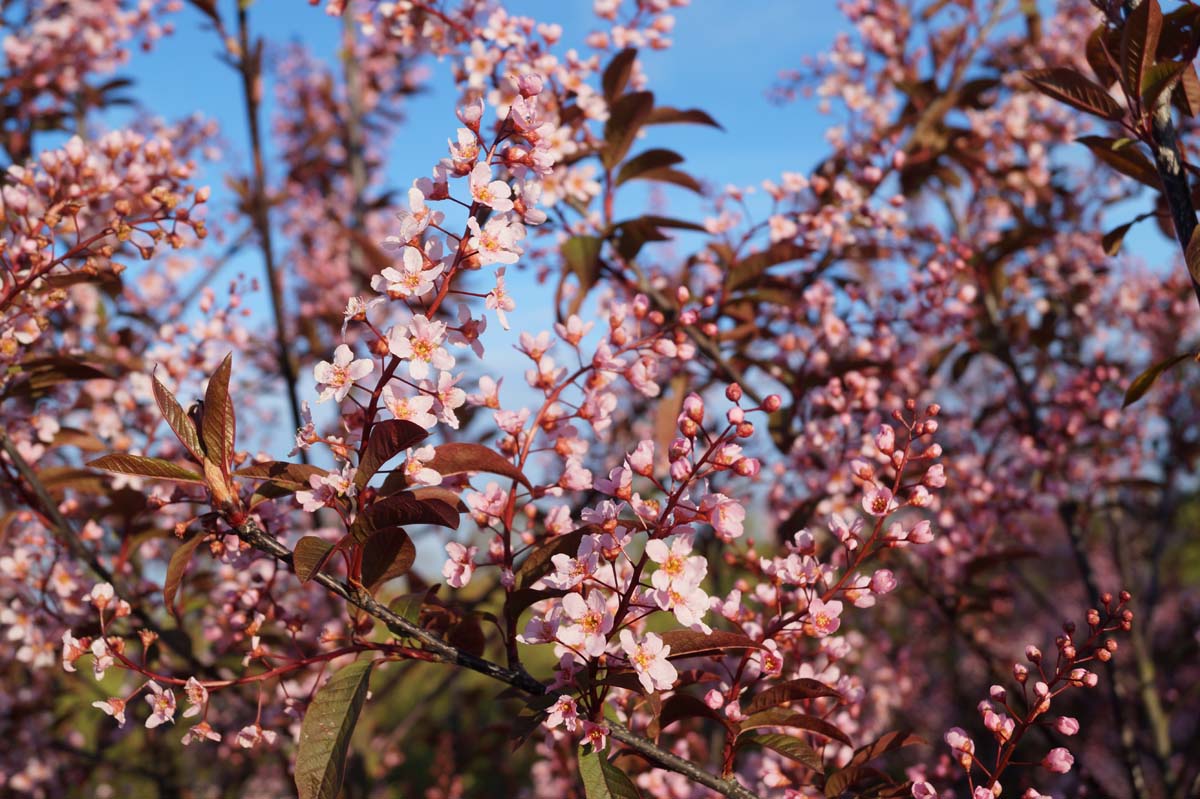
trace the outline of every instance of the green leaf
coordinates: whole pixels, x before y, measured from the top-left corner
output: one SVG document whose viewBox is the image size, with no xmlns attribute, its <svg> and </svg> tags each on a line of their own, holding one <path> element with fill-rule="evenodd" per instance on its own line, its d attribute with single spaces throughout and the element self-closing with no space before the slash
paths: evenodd
<svg viewBox="0 0 1200 799">
<path fill-rule="evenodd" d="M 1033 86 L 1043 93 L 1084 112 L 1109 120 L 1120 120 L 1124 115 L 1124 110 L 1104 89 L 1073 70 L 1061 67 L 1026 71 L 1025 76 Z"/>
<path fill-rule="evenodd" d="M 1144 83 L 1144 76 L 1154 61 L 1163 22 L 1158 0 L 1142 0 L 1126 19 L 1122 34 L 1120 61 L 1124 87 L 1130 96 L 1137 97 L 1141 95 Z"/>
<path fill-rule="evenodd" d="M 607 102 L 611 104 L 624 90 L 632 74 L 638 51 L 634 48 L 626 48 L 614 56 L 605 69 L 602 78 L 602 84 L 604 96 Z"/>
<path fill-rule="evenodd" d="M 345 763 L 352 734 L 367 695 L 372 660 L 358 660 L 340 669 L 316 694 L 303 719 L 295 765 L 295 782 L 301 799 L 337 799 L 345 772 Z"/>
<path fill-rule="evenodd" d="M 426 466 L 438 471 L 443 477 L 466 473 L 485 472 L 510 478 L 532 490 L 532 485 L 522 472 L 507 458 L 494 450 L 483 445 L 466 442 L 456 442 L 436 446 L 434 459 L 425 462 Z"/>
<path fill-rule="evenodd" d="M 371 428 L 369 442 L 356 471 L 354 483 L 360 489 L 366 486 L 369 481 L 387 461 L 425 439 L 430 434 L 424 428 L 410 421 L 392 419 L 375 423 Z"/>
<path fill-rule="evenodd" d="M 195 426 L 173 394 L 158 380 L 156 376 L 152 376 L 152 385 L 156 403 L 162 415 L 178 439 L 197 461 L 202 462 L 204 458 L 203 448 Z"/>
<path fill-rule="evenodd" d="M 625 162 L 618 173 L 615 184 L 619 186 L 628 181 L 637 178 L 647 172 L 673 166 L 684 161 L 684 157 L 671 150 L 659 148 L 654 148 L 643 152 Z"/>
<path fill-rule="evenodd" d="M 317 574 L 327 561 L 334 548 L 330 542 L 317 536 L 305 535 L 297 543 L 292 556 L 293 570 L 302 583 L 309 581 Z"/>
<path fill-rule="evenodd" d="M 1162 374 L 1188 358 L 1196 357 L 1199 353 L 1185 352 L 1154 364 L 1136 377 L 1125 392 L 1122 408 L 1127 407 L 1145 395 Z"/>
<path fill-rule="evenodd" d="M 223 360 L 209 380 L 204 402 L 201 436 L 208 459 L 224 472 L 232 462 L 236 432 L 235 414 L 229 392 L 229 386 L 232 364 L 232 353 L 229 353 Z"/>
<path fill-rule="evenodd" d="M 654 96 L 652 92 L 642 91 L 622 95 L 611 104 L 609 117 L 605 124 L 604 133 L 604 145 L 600 153 L 601 160 L 606 169 L 613 169 L 624 160 L 638 132 L 647 121 L 654 106 Z"/>
<path fill-rule="evenodd" d="M 204 476 L 164 459 L 126 454 L 109 454 L 86 463 L 89 467 L 115 473 L 190 483 L 205 484 Z"/>
<path fill-rule="evenodd" d="M 1182 62 L 1166 62 L 1151 66 L 1143 77 L 1143 84 L 1141 96 L 1142 107 L 1147 111 L 1152 111 L 1164 93 L 1173 90 L 1177 84 L 1180 77 L 1191 64 Z"/>
<path fill-rule="evenodd" d="M 812 699 L 824 697 L 836 697 L 840 699 L 840 694 L 835 690 L 816 680 L 807 678 L 801 678 L 776 685 L 754 696 L 746 711 L 749 715 L 793 701 Z"/>
<path fill-rule="evenodd" d="M 193 535 L 173 552 L 168 564 L 163 589 L 164 605 L 171 614 L 178 619 L 179 615 L 175 602 L 178 591 L 182 583 L 184 575 L 194 552 L 205 537 L 201 532 Z"/>
<path fill-rule="evenodd" d="M 580 284 L 581 291 L 585 293 L 591 289 L 599 279 L 601 264 L 600 256 L 603 240 L 594 236 L 578 235 L 567 239 L 561 246 L 561 254 L 567 267 L 577 278 Z"/>
<path fill-rule="evenodd" d="M 362 583 L 372 590 L 386 581 L 402 576 L 410 571 L 416 557 L 416 549 L 409 535 L 400 527 L 391 527 L 374 531 L 363 545 L 362 570 Z"/>
<path fill-rule="evenodd" d="M 824 765 L 821 757 L 814 748 L 801 739 L 783 734 L 772 733 L 740 737 L 737 742 L 738 749 L 751 745 L 756 745 L 773 750 L 819 773 L 823 773 Z"/>
<path fill-rule="evenodd" d="M 581 746 L 578 757 L 580 774 L 583 781 L 587 799 L 641 799 L 641 794 L 626 774 L 610 762 L 602 752 L 591 751 L 585 754 Z"/>
<path fill-rule="evenodd" d="M 671 124 L 682 123 L 701 124 L 724 130 L 722 126 L 707 113 L 699 109 L 690 109 L 682 110 L 668 106 L 658 106 L 652 110 L 645 124 Z"/>
</svg>

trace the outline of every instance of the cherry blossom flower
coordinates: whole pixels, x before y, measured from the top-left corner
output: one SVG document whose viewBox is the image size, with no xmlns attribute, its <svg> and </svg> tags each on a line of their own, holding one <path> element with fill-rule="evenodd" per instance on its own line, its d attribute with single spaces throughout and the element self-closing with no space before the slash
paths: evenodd
<svg viewBox="0 0 1200 799">
<path fill-rule="evenodd" d="M 471 234 L 467 244 L 478 253 L 481 266 L 494 263 L 509 264 L 516 263 L 523 250 L 517 245 L 517 241 L 525 236 L 523 228 L 519 223 L 513 223 L 504 216 L 490 218 L 481 229 L 474 216 L 468 219 L 467 224 Z"/>
<path fill-rule="evenodd" d="M 814 598 L 808 605 L 807 613 L 816 637 L 824 637 L 836 632 L 840 625 L 840 617 L 843 607 L 843 603 L 837 600 L 826 602 L 818 598 Z"/>
<path fill-rule="evenodd" d="M 374 371 L 374 362 L 370 359 L 354 359 L 353 352 L 348 345 L 342 344 L 335 349 L 334 362 L 322 361 L 315 366 L 313 372 L 316 383 L 326 386 L 319 395 L 318 402 L 324 402 L 332 398 L 339 402 L 343 401 L 357 381 L 366 377 Z"/>
<path fill-rule="evenodd" d="M 460 543 L 452 541 L 446 543 L 445 548 L 449 557 L 443 566 L 442 573 L 451 587 L 462 588 L 470 581 L 475 569 L 474 559 L 479 549 L 474 546 L 467 547 Z"/>
<path fill-rule="evenodd" d="M 104 678 L 107 669 L 113 666 L 115 660 L 111 652 L 107 643 L 103 637 L 99 637 L 92 642 L 91 649 L 93 657 L 93 667 L 95 679 L 100 680 Z"/>
<path fill-rule="evenodd" d="M 405 475 L 411 484 L 438 485 L 442 482 L 442 475 L 434 469 L 425 464 L 436 457 L 435 447 L 426 445 L 415 450 L 409 449 L 406 454 L 406 459 L 403 467 Z"/>
<path fill-rule="evenodd" d="M 543 723 L 549 728 L 555 728 L 563 725 L 568 732 L 575 732 L 578 728 L 580 721 L 577 710 L 577 705 L 575 699 L 569 696 L 564 695 L 559 697 L 558 701 L 548 709 L 548 715 Z"/>
<path fill-rule="evenodd" d="M 96 701 L 92 702 L 92 706 L 99 708 L 108 715 L 112 716 L 117 722 L 119 727 L 123 727 L 126 721 L 126 700 L 114 697 L 103 701 Z"/>
<path fill-rule="evenodd" d="M 184 688 L 187 699 L 189 703 L 189 707 L 181 714 L 183 718 L 193 717 L 201 713 L 204 705 L 208 700 L 208 690 L 194 677 L 189 677 Z"/>
<path fill-rule="evenodd" d="M 745 517 L 745 508 L 735 500 L 719 493 L 714 493 L 707 496 L 701 501 L 700 510 L 707 515 L 709 522 L 717 534 L 722 540 L 729 541 L 741 536 L 744 531 L 743 524 Z"/>
<path fill-rule="evenodd" d="M 511 187 L 503 180 L 492 180 L 492 169 L 487 163 L 479 162 L 470 173 L 469 182 L 471 193 L 476 202 L 492 208 L 498 212 L 507 212 L 512 210 Z"/>
<path fill-rule="evenodd" d="M 597 657 L 605 652 L 607 634 L 612 630 L 613 617 L 607 606 L 607 602 L 600 591 L 591 591 L 586 600 L 577 593 L 567 594 L 562 600 L 562 606 L 565 616 L 574 624 L 563 624 L 558 631 L 558 639 L 562 644 L 592 657 Z"/>
<path fill-rule="evenodd" d="M 484 354 L 484 348 L 480 338 L 487 326 L 487 319 L 484 315 L 478 319 L 474 319 L 470 308 L 464 304 L 460 304 L 457 309 L 458 327 L 450 329 L 448 335 L 448 341 L 453 344 L 463 346 L 470 346 L 477 357 L 482 358 Z"/>
<path fill-rule="evenodd" d="M 216 742 L 221 740 L 220 734 L 216 733 L 207 722 L 201 721 L 196 724 L 187 730 L 181 740 L 182 744 L 186 746 L 191 744 L 194 741 L 212 741 Z"/>
<path fill-rule="evenodd" d="M 431 366 L 437 369 L 446 370 L 452 369 L 456 360 L 442 345 L 446 330 L 446 324 L 439 321 L 431 321 L 423 315 L 416 315 L 406 328 L 394 327 L 388 336 L 389 350 L 393 356 L 409 359 L 409 372 L 412 377 L 419 380 L 428 377 Z"/>
<path fill-rule="evenodd" d="M 661 638 L 653 633 L 647 633 L 642 641 L 636 642 L 630 629 L 622 629 L 620 635 L 620 642 L 643 687 L 648 692 L 671 690 L 678 676 L 677 669 L 666 659 L 670 652 L 670 646 L 664 645 Z"/>
<path fill-rule="evenodd" d="M 445 265 L 436 259 L 431 267 L 426 268 L 425 257 L 417 248 L 409 246 L 403 249 L 401 268 L 389 267 L 384 268 L 381 273 L 372 277 L 371 284 L 372 288 L 381 293 L 385 293 L 396 299 L 407 297 L 422 297 L 434 289 L 433 281 L 443 273 Z"/>
<path fill-rule="evenodd" d="M 173 692 L 162 687 L 152 680 L 146 684 L 151 693 L 145 697 L 152 709 L 152 713 L 146 720 L 145 725 L 148 729 L 152 729 L 164 723 L 173 722 L 176 709 L 176 700 Z"/>
<path fill-rule="evenodd" d="M 87 649 L 82 642 L 74 637 L 70 630 L 65 630 L 62 636 L 62 643 L 63 647 L 61 660 L 63 669 L 68 672 L 75 672 L 76 668 L 74 662 L 87 653 Z"/>
<path fill-rule="evenodd" d="M 381 392 L 381 399 L 385 408 L 392 414 L 395 419 L 409 421 L 427 429 L 433 428 L 437 423 L 437 417 L 430 411 L 435 401 L 434 397 L 421 393 L 411 396 L 398 395 L 394 393 L 391 385 L 386 385 Z"/>
<path fill-rule="evenodd" d="M 247 749 L 253 748 L 263 741 L 270 746 L 275 742 L 277 735 L 274 731 L 264 729 L 257 723 L 242 728 L 237 734 L 235 740 L 238 746 Z"/>
<path fill-rule="evenodd" d="M 495 311 L 498 319 L 505 330 L 509 330 L 509 323 L 505 312 L 514 310 L 516 306 L 515 300 L 508 294 L 505 285 L 505 267 L 500 267 L 496 272 L 496 287 L 485 297 L 485 307 Z"/>
<path fill-rule="evenodd" d="M 863 496 L 862 505 L 867 513 L 873 516 L 886 516 L 897 508 L 897 504 L 894 499 L 892 491 L 883 485 L 871 489 Z"/>
</svg>

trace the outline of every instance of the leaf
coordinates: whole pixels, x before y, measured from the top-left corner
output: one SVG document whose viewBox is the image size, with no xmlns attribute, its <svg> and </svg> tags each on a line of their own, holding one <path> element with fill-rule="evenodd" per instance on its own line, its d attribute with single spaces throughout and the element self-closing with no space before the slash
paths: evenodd
<svg viewBox="0 0 1200 799">
<path fill-rule="evenodd" d="M 637 52 L 636 48 L 626 48 L 614 56 L 605 69 L 602 78 L 602 84 L 604 96 L 607 102 L 611 104 L 624 90 L 632 74 L 634 65 L 636 61 Z"/>
<path fill-rule="evenodd" d="M 1159 190 L 1161 185 L 1155 165 L 1137 147 L 1136 143 L 1129 139 L 1115 140 L 1110 138 L 1097 136 L 1084 136 L 1076 140 L 1089 148 L 1098 159 L 1119 172 L 1126 175 L 1155 190 Z"/>
<path fill-rule="evenodd" d="M 201 474 L 177 465 L 165 459 L 117 453 L 102 456 L 87 463 L 89 467 L 115 473 L 190 483 L 205 484 L 204 478 Z"/>
<path fill-rule="evenodd" d="M 334 547 L 330 542 L 317 536 L 305 535 L 297 542 L 292 556 L 293 570 L 302 583 L 308 582 L 318 573 L 327 561 Z"/>
<path fill-rule="evenodd" d="M 1120 250 L 1124 238 L 1135 222 L 1131 221 L 1110 230 L 1102 238 L 1102 246 L 1106 254 L 1110 256 L 1116 256 Z"/>
<path fill-rule="evenodd" d="M 831 723 L 818 717 L 799 713 L 783 708 L 776 707 L 753 714 L 740 723 L 740 729 L 746 730 L 764 727 L 792 727 L 805 730 L 837 741 L 851 747 L 853 742 L 848 735 Z"/>
<path fill-rule="evenodd" d="M 850 766 L 863 765 L 886 753 L 909 746 L 926 744 L 925 740 L 908 731 L 899 730 L 886 733 L 873 742 L 857 749 L 847 765 Z"/>
<path fill-rule="evenodd" d="M 567 267 L 576 277 L 580 284 L 581 292 L 585 293 L 591 289 L 599 279 L 601 264 L 600 255 L 603 242 L 599 237 L 581 235 L 569 238 L 561 245 L 561 254 Z"/>
<path fill-rule="evenodd" d="M 1185 113 L 1189 116 L 1195 117 L 1200 111 L 1200 78 L 1197 74 L 1194 64 L 1188 64 L 1180 79 L 1181 92 L 1175 92 L 1172 98 L 1178 100 Z"/>
<path fill-rule="evenodd" d="M 1102 22 L 1090 35 L 1085 47 L 1085 57 L 1100 84 L 1106 89 L 1116 82 L 1117 76 L 1106 52 L 1106 43 L 1111 31 L 1107 24 Z"/>
<path fill-rule="evenodd" d="M 618 253 L 624 261 L 630 262 L 634 261 L 644 245 L 649 242 L 657 242 L 671 240 L 657 226 L 645 219 L 639 218 L 626 221 L 613 226 L 612 235 L 615 239 L 615 247 Z"/>
<path fill-rule="evenodd" d="M 1142 0 L 1126 19 L 1122 34 L 1120 62 L 1124 87 L 1130 96 L 1137 97 L 1141 95 L 1145 73 L 1154 62 L 1163 20 L 1158 0 Z"/>
<path fill-rule="evenodd" d="M 208 459 L 225 472 L 233 460 L 236 430 L 235 415 L 228 389 L 232 365 L 232 352 L 224 359 L 210 378 L 205 397 L 201 428 L 201 436 Z"/>
<path fill-rule="evenodd" d="M 415 524 L 433 524 L 457 530 L 459 522 L 458 508 L 437 498 L 420 499 L 411 492 L 401 492 L 377 500 L 360 513 L 349 530 L 357 541 L 365 541 L 373 532 L 390 527 L 397 527 Z"/>
<path fill-rule="evenodd" d="M 804 741 L 795 737 L 776 733 L 769 733 L 760 735 L 740 737 L 737 742 L 738 749 L 751 745 L 756 745 L 771 749 L 819 773 L 823 773 L 824 765 L 821 757 L 815 749 Z"/>
<path fill-rule="evenodd" d="M 372 660 L 358 660 L 339 670 L 316 694 L 303 719 L 295 765 L 295 782 L 301 799 L 337 799 L 345 772 L 345 762 L 352 734 L 367 695 Z"/>
<path fill-rule="evenodd" d="M 749 715 L 793 701 L 826 697 L 835 697 L 840 699 L 840 694 L 835 690 L 816 680 L 807 678 L 801 678 L 776 685 L 754 696 L 746 711 Z"/>
<path fill-rule="evenodd" d="M 668 659 L 718 654 L 733 650 L 759 649 L 761 645 L 745 634 L 717 630 L 707 633 L 691 630 L 670 630 L 660 634 L 664 644 L 669 645 L 671 649 Z"/>
<path fill-rule="evenodd" d="M 641 799 L 641 794 L 626 774 L 610 762 L 602 752 L 592 751 L 585 754 L 581 746 L 578 757 L 580 773 L 584 786 L 587 799 Z"/>
<path fill-rule="evenodd" d="M 647 121 L 654 107 L 654 96 L 652 92 L 642 91 L 625 94 L 616 99 L 610 106 L 610 115 L 604 126 L 604 146 L 600 153 L 601 161 L 606 169 L 613 169 L 625 158 L 638 132 Z"/>
<path fill-rule="evenodd" d="M 410 421 L 392 419 L 378 422 L 371 427 L 369 442 L 356 471 L 354 484 L 360 489 L 366 486 L 369 481 L 387 461 L 425 439 L 429 434 L 426 429 Z"/>
<path fill-rule="evenodd" d="M 703 701 L 693 695 L 681 693 L 675 693 L 664 701 L 658 718 L 659 730 L 664 729 L 671 724 L 682 719 L 700 717 L 713 719 L 725 725 L 726 720 L 719 712 L 711 708 Z"/>
<path fill-rule="evenodd" d="M 296 489 L 306 489 L 310 487 L 310 476 L 324 476 L 328 474 L 327 470 L 311 465 L 277 461 L 268 461 L 256 463 L 234 471 L 233 476 L 255 479 L 267 479 L 275 483 L 292 487 Z"/>
<path fill-rule="evenodd" d="M 618 186 L 647 172 L 676 165 L 686 160 L 682 156 L 671 150 L 659 148 L 654 148 L 643 152 L 625 162 L 618 173 L 616 180 Z"/>
<path fill-rule="evenodd" d="M 61 356 L 53 356 L 42 358 L 28 359 L 18 364 L 8 365 L 6 372 L 13 378 L 24 377 L 24 380 L 14 380 L 3 396 L 26 396 L 34 398 L 43 394 L 50 388 L 65 382 L 78 382 L 99 379 L 112 380 L 113 378 L 98 368 L 72 358 Z"/>
<path fill-rule="evenodd" d="M 455 442 L 441 445 L 435 448 L 435 457 L 425 464 L 445 476 L 467 473 L 485 472 L 511 478 L 532 490 L 532 485 L 520 470 L 506 458 L 491 448 L 479 444 Z"/>
<path fill-rule="evenodd" d="M 1124 116 L 1124 110 L 1104 89 L 1073 70 L 1065 68 L 1050 68 L 1028 71 L 1024 75 L 1040 92 L 1075 108 L 1105 119 L 1118 120 Z"/>
<path fill-rule="evenodd" d="M 198 433 L 195 426 L 173 394 L 158 380 L 156 376 L 152 376 L 152 387 L 157 406 L 169 426 L 179 440 L 198 462 L 203 462 L 204 454 Z"/>
<path fill-rule="evenodd" d="M 1191 64 L 1182 62 L 1167 62 L 1151 66 L 1143 77 L 1143 86 L 1141 96 L 1142 107 L 1147 111 L 1153 111 L 1159 100 L 1165 92 L 1172 91 L 1176 85 L 1180 77 Z"/>
<path fill-rule="evenodd" d="M 1131 383 L 1125 393 L 1122 408 L 1127 407 L 1145 395 L 1162 374 L 1188 358 L 1195 357 L 1195 353 L 1185 352 L 1159 362 L 1153 365 L 1138 375 Z"/>
<path fill-rule="evenodd" d="M 1193 229 L 1188 243 L 1185 249 L 1185 262 L 1194 285 L 1200 285 L 1200 225 Z"/>
<path fill-rule="evenodd" d="M 683 171 L 669 168 L 660 168 L 645 171 L 633 177 L 640 179 L 668 183 L 686 188 L 698 194 L 704 194 L 703 186 L 691 175 Z"/>
<path fill-rule="evenodd" d="M 372 590 L 386 581 L 402 576 L 410 571 L 416 557 L 416 549 L 409 535 L 400 527 L 391 527 L 374 531 L 363 545 L 362 566 L 362 583 Z"/>
<path fill-rule="evenodd" d="M 849 766 L 833 773 L 827 778 L 824 790 L 825 796 L 830 799 L 840 796 L 853 785 L 870 781 L 890 784 L 894 783 L 887 774 L 877 769 L 863 766 Z"/>
<path fill-rule="evenodd" d="M 699 109 L 690 109 L 682 110 L 667 106 L 658 106 L 652 110 L 645 124 L 671 124 L 682 123 L 701 124 L 724 130 L 722 126 L 707 113 Z"/>
<path fill-rule="evenodd" d="M 811 254 L 811 250 L 789 241 L 779 241 L 760 251 L 752 254 L 731 265 L 727 280 L 728 290 L 734 291 L 751 285 L 772 266 L 802 259 Z"/>
<path fill-rule="evenodd" d="M 163 588 L 164 605 L 173 616 L 179 618 L 178 610 L 175 604 L 176 595 L 182 583 L 185 572 L 196 549 L 205 538 L 203 534 L 197 533 L 187 540 L 173 552 L 167 567 Z"/>
</svg>

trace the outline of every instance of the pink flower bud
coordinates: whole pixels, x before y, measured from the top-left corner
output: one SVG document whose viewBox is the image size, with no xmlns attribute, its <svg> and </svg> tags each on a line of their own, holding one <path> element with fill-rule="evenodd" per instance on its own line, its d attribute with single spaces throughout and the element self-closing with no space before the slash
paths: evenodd
<svg viewBox="0 0 1200 799">
<path fill-rule="evenodd" d="M 1049 752 L 1042 761 L 1042 766 L 1048 770 L 1055 773 L 1065 773 L 1069 772 L 1073 764 L 1074 758 L 1066 748 L 1058 747 Z"/>
<path fill-rule="evenodd" d="M 1076 735 L 1080 727 L 1079 723 L 1075 718 L 1063 716 L 1055 720 L 1054 727 L 1056 731 L 1065 736 L 1071 736 Z"/>
<path fill-rule="evenodd" d="M 542 92 L 544 84 L 542 77 L 534 73 L 518 76 L 517 82 L 519 91 L 522 96 L 526 98 L 534 97 Z"/>
</svg>

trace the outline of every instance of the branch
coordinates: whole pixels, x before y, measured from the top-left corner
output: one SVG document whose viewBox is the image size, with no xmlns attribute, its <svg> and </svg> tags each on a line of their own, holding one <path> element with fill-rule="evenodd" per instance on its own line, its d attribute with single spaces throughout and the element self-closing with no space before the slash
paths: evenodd
<svg viewBox="0 0 1200 799">
<path fill-rule="evenodd" d="M 0 428 L 0 450 L 9 458 L 19 475 L 28 486 L 24 491 L 34 510 L 42 516 L 55 539 L 78 561 L 86 565 L 99 581 L 111 584 L 118 595 L 127 595 L 116 576 L 103 565 L 94 553 L 87 548 L 71 523 L 62 512 L 30 464 L 22 456 L 6 432 Z M 179 631 L 164 631 L 140 606 L 131 606 L 132 613 L 145 629 L 152 631 L 164 645 L 186 660 L 190 667 L 198 673 L 204 673 L 208 669 L 190 650 L 190 646 L 182 645 L 180 637 L 174 634 Z"/>
<path fill-rule="evenodd" d="M 442 662 L 458 665 L 509 685 L 531 696 L 544 696 L 552 690 L 522 669 L 512 669 L 465 652 L 399 615 L 377 601 L 365 590 L 319 572 L 311 579 L 337 596 L 382 622 L 393 635 L 417 639 Z M 609 730 L 609 735 L 663 768 L 680 774 L 731 799 L 759 799 L 755 794 L 734 780 L 723 780 L 702 769 L 698 766 L 663 749 L 616 722 L 605 720 L 604 724 Z M 255 549 L 290 565 L 292 561 L 291 552 L 280 542 L 266 533 L 252 517 L 232 527 L 236 534 Z"/>
<path fill-rule="evenodd" d="M 251 55 L 251 44 L 248 26 L 247 4 L 239 3 L 238 11 L 239 53 L 235 65 L 241 77 L 244 103 L 251 149 L 253 170 L 251 183 L 250 213 L 262 253 L 272 303 L 278 363 L 286 385 L 294 429 L 299 430 L 303 425 L 297 388 L 297 373 L 290 355 L 283 307 L 284 297 L 282 278 L 274 258 L 268 209 L 264 160 L 259 121 L 259 106 L 262 81 L 260 57 L 261 50 Z M 300 455 L 302 462 L 307 463 L 307 453 L 301 450 Z"/>
</svg>

